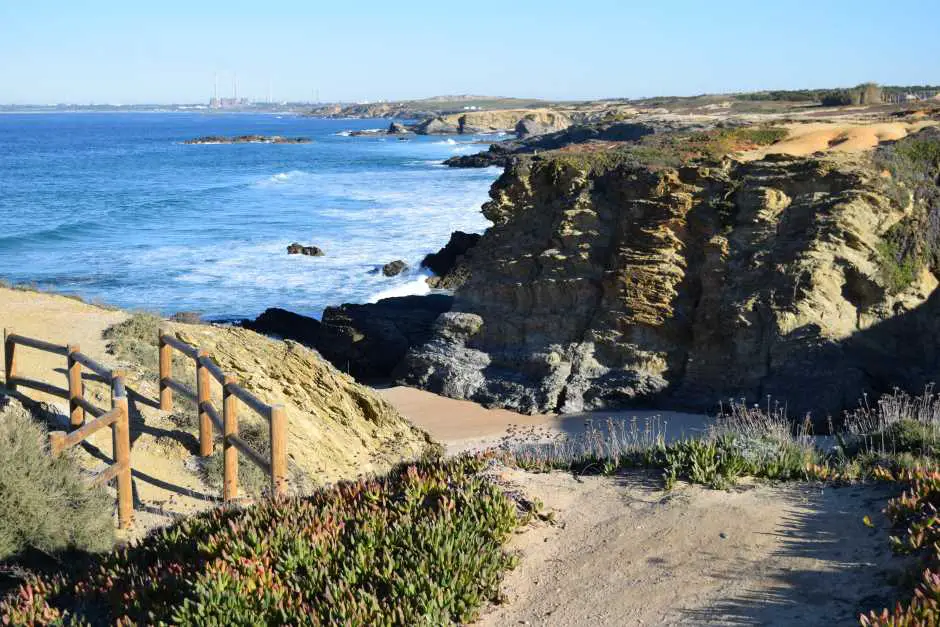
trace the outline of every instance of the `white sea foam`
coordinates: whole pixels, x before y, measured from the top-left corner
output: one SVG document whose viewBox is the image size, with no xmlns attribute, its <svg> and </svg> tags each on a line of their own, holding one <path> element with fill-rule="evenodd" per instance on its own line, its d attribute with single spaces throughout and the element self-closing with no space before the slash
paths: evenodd
<svg viewBox="0 0 940 627">
<path fill-rule="evenodd" d="M 180 151 L 171 169 L 165 160 L 156 160 L 143 171 L 161 184 L 159 188 L 129 184 L 142 176 L 137 165 L 114 178 L 98 170 L 82 179 L 84 185 L 100 194 L 122 188 L 129 199 L 114 210 L 135 229 L 121 232 L 122 247 L 108 246 L 100 231 L 114 220 L 100 217 L 100 206 L 83 193 L 69 197 L 70 189 L 57 190 L 99 227 L 62 229 L 69 235 L 56 243 L 55 256 L 27 241 L 0 240 L 0 275 L 19 281 L 56 279 L 61 287 L 75 286 L 81 275 L 63 275 L 62 267 L 86 268 L 89 251 L 105 266 L 121 269 L 75 288 L 84 296 L 130 308 L 147 306 L 167 314 L 186 309 L 200 311 L 209 316 L 254 316 L 268 307 L 281 307 L 317 317 L 325 306 L 429 292 L 424 278 L 415 271 L 391 278 L 369 273 L 376 267 L 400 258 L 416 269 L 424 255 L 440 248 L 453 230 L 480 232 L 490 225 L 479 210 L 499 169 L 452 169 L 440 164 L 456 148 L 473 147 L 463 138 L 435 138 L 384 144 L 374 139 L 361 142 L 323 141 L 307 152 L 246 146 L 220 161 L 207 161 L 195 151 Z M 285 135 L 334 136 L 338 123 L 296 119 L 297 128 L 277 129 Z M 59 202 L 47 202 L 38 213 L 49 224 L 61 224 L 66 218 Z M 285 247 L 294 241 L 323 248 L 324 257 L 288 255 Z M 35 235 L 37 219 L 18 224 L 14 215 L 13 232 Z M 32 173 L 37 185 L 56 187 L 57 178 L 39 171 Z M 251 131 L 272 132 L 269 127 L 252 128 L 224 128 L 225 135 Z M 173 129 L 167 144 L 190 130 Z M 107 140 L 95 135 L 86 140 L 94 147 Z M 13 246 L 17 254 L 3 254 Z M 322 124 L 318 134 L 311 124 Z"/>
<path fill-rule="evenodd" d="M 367 302 L 374 303 L 385 298 L 397 297 L 413 295 L 422 295 L 430 293 L 430 288 L 426 282 L 427 275 L 423 275 L 400 284 L 382 290 L 370 296 Z"/>
</svg>

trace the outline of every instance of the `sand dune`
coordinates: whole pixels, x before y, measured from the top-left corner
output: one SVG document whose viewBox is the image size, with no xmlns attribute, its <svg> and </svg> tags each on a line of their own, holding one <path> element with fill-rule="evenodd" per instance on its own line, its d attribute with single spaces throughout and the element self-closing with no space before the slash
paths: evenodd
<svg viewBox="0 0 940 627">
<path fill-rule="evenodd" d="M 746 160 L 760 159 L 769 154 L 784 154 L 796 156 L 804 156 L 819 152 L 858 152 L 872 149 L 882 142 L 899 140 L 927 126 L 937 124 L 932 121 L 919 121 L 914 123 L 896 122 L 887 122 L 870 124 L 839 122 L 828 123 L 822 122 L 784 125 L 790 132 L 790 137 L 773 145 L 742 153 L 739 157 Z"/>
</svg>

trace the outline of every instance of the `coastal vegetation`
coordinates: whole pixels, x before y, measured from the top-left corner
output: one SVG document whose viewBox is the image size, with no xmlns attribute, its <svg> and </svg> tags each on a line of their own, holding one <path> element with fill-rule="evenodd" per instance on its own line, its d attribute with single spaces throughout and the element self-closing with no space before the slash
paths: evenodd
<svg viewBox="0 0 940 627">
<path fill-rule="evenodd" d="M 940 597 L 940 527 L 933 509 L 940 498 L 940 398 L 930 388 L 918 398 L 898 391 L 848 414 L 830 449 L 818 447 L 808 421 L 791 422 L 780 404 L 750 405 L 731 400 L 703 437 L 666 441 L 662 420 L 607 421 L 599 426 L 590 425 L 583 436 L 549 443 L 512 444 L 481 455 L 426 459 L 401 465 L 384 476 L 339 483 L 304 496 L 215 509 L 179 521 L 123 548 L 101 553 L 107 534 L 97 534 L 96 543 L 67 545 L 88 550 L 73 561 L 25 572 L 23 582 L 0 602 L 3 624 L 96 624 L 115 621 L 181 624 L 255 623 L 408 625 L 465 623 L 474 619 L 485 605 L 499 600 L 502 577 L 519 559 L 504 548 L 510 533 L 536 516 L 546 521 L 552 518 L 496 481 L 494 469 L 504 464 L 535 472 L 560 470 L 578 475 L 620 475 L 640 469 L 659 469 L 666 491 L 681 481 L 726 490 L 746 476 L 766 481 L 806 481 L 833 484 L 863 481 L 893 482 L 900 492 L 883 510 L 898 532 L 886 540 L 898 554 L 910 556 L 908 588 L 892 608 L 871 610 L 861 616 L 862 625 L 916 625 L 935 619 Z M 48 459 L 43 451 L 28 451 L 27 460 Z M 74 533 L 76 519 L 56 533 Z"/>
<path fill-rule="evenodd" d="M 528 515 L 485 475 L 486 460 L 474 456 L 404 465 L 384 477 L 339 484 L 304 497 L 237 508 L 217 509 L 180 521 L 129 547 L 97 556 L 89 570 L 33 576 L 0 605 L 4 624 L 49 624 L 116 621 L 185 624 L 300 624 L 439 625 L 471 621 L 485 602 L 497 599 L 502 573 L 516 562 L 503 548 L 504 541 Z"/>
<path fill-rule="evenodd" d="M 940 178 L 940 133 L 935 129 L 927 129 L 918 135 L 905 138 L 893 144 L 879 149 L 874 156 L 875 164 L 890 176 L 889 190 L 894 200 L 902 207 L 911 206 L 910 214 L 891 227 L 885 236 L 879 250 L 884 278 L 892 291 L 898 292 L 909 286 L 924 268 L 940 274 L 940 187 L 937 183 Z"/>
<path fill-rule="evenodd" d="M 102 488 L 89 489 L 83 480 L 81 469 L 68 454 L 53 458 L 44 444 L 47 440 L 45 428 L 18 402 L 0 395 L 0 561 L 31 558 L 37 552 L 40 556 L 59 555 L 72 551 L 100 551 L 110 548 L 114 539 L 111 498 Z"/>
<path fill-rule="evenodd" d="M 786 138 L 789 133 L 785 128 L 767 125 L 715 129 L 695 132 L 660 133 L 645 135 L 635 142 L 625 144 L 593 143 L 571 145 L 547 154 L 559 164 L 571 166 L 589 172 L 593 177 L 621 165 L 635 165 L 654 169 L 675 168 L 696 161 L 718 161 L 732 153 L 774 144 Z"/>
</svg>

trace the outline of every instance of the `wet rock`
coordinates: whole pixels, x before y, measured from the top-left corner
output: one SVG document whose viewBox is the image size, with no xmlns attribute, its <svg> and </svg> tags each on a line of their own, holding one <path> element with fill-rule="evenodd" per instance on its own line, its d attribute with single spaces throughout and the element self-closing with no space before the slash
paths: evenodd
<svg viewBox="0 0 940 627">
<path fill-rule="evenodd" d="M 305 246 L 299 243 L 295 242 L 287 245 L 287 252 L 289 255 L 298 254 L 309 256 L 324 256 L 325 254 L 323 250 L 315 246 Z"/>
<path fill-rule="evenodd" d="M 402 260 L 395 260 L 382 266 L 382 274 L 387 277 L 394 277 L 408 270 L 408 265 Z"/>
</svg>

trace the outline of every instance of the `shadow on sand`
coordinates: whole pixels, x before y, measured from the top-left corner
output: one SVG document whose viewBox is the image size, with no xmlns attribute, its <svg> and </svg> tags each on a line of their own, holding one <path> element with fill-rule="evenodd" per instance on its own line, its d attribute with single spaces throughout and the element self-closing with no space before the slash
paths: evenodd
<svg viewBox="0 0 940 627">
<path fill-rule="evenodd" d="M 907 562 L 894 556 L 889 548 L 887 522 L 880 512 L 886 501 L 896 494 L 887 486 L 853 486 L 821 489 L 811 487 L 788 494 L 794 506 L 773 532 L 780 542 L 773 557 L 786 558 L 789 564 L 796 562 L 801 567 L 785 569 L 759 564 L 755 573 L 753 563 L 724 563 L 722 571 L 710 574 L 717 579 L 738 580 L 751 569 L 748 580 L 760 585 L 750 585 L 730 598 L 715 599 L 704 608 L 684 611 L 684 621 L 690 624 L 773 625 L 857 625 L 859 613 L 890 606 L 904 592 L 893 587 Z M 860 520 L 868 514 L 877 528 L 866 528 Z"/>
</svg>

